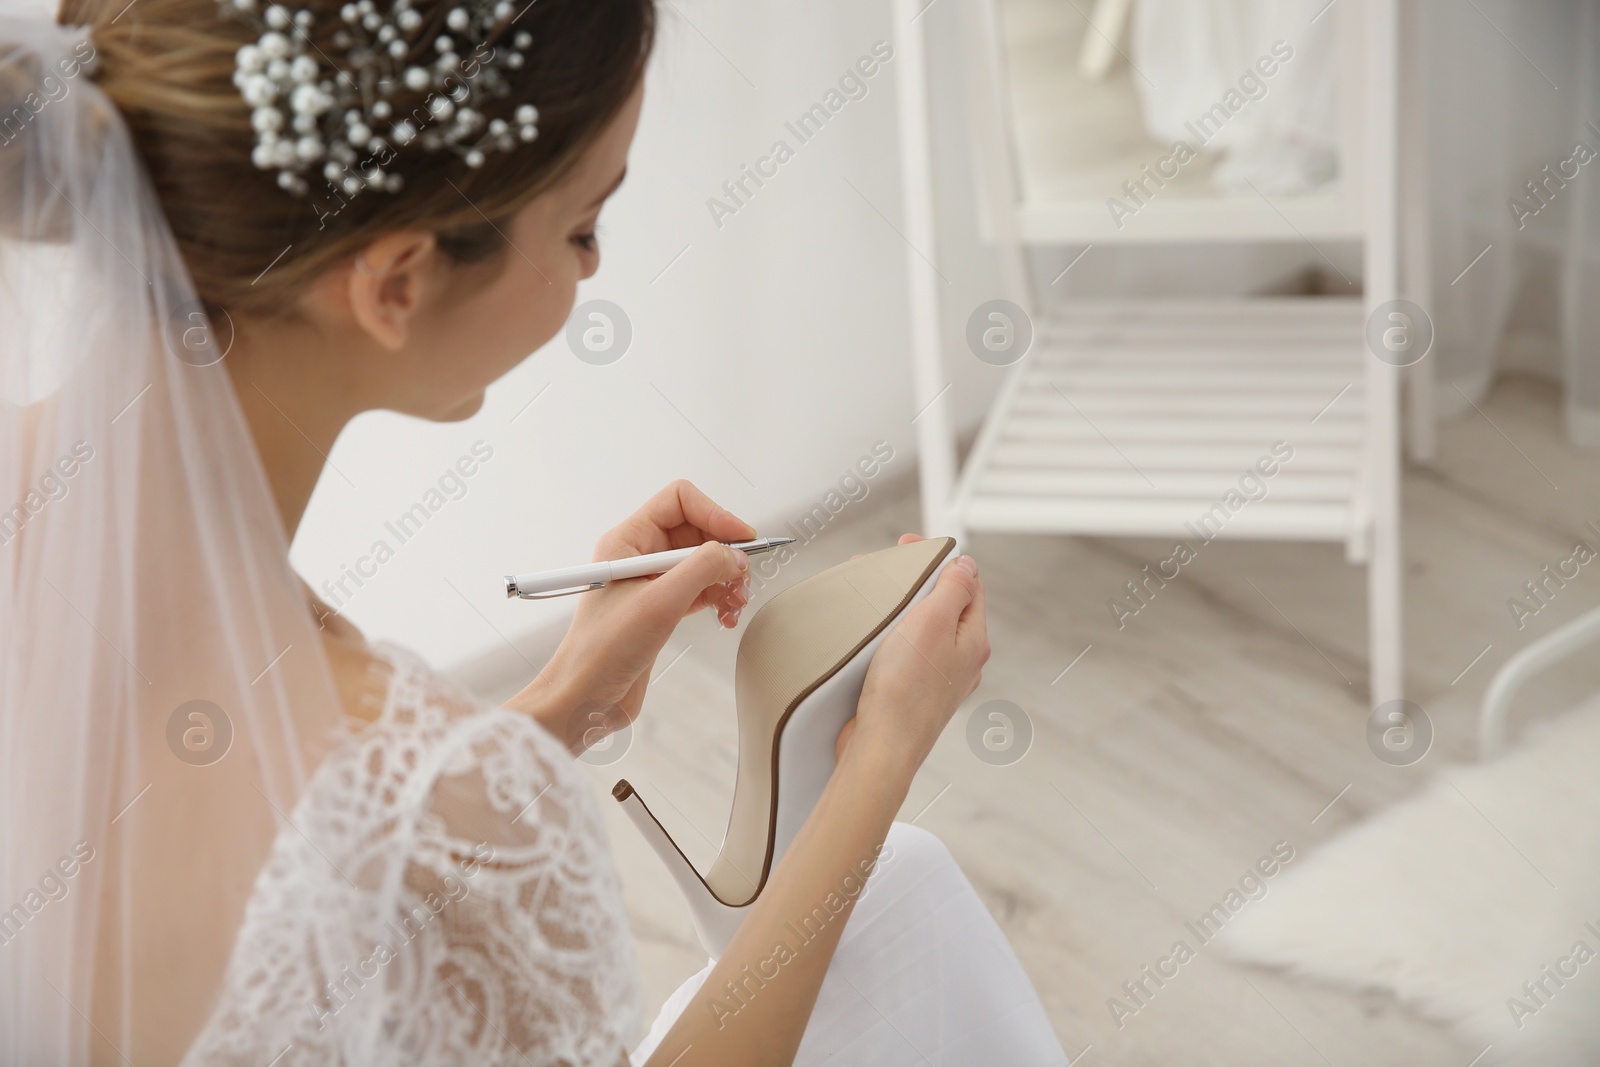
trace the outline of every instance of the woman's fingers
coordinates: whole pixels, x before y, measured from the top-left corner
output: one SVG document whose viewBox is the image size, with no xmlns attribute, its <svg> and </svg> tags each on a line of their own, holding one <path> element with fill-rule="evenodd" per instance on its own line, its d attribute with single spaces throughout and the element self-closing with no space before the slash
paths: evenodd
<svg viewBox="0 0 1600 1067">
<path fill-rule="evenodd" d="M 686 525 L 702 532 L 711 539 L 725 541 L 749 540 L 758 534 L 754 527 L 717 504 L 687 479 L 677 479 L 647 501 L 636 516 L 659 529 L 670 531 Z"/>
<path fill-rule="evenodd" d="M 947 624 L 953 633 L 959 628 L 959 622 L 964 612 L 970 609 L 977 598 L 979 584 L 975 575 L 976 564 L 964 555 L 942 570 L 925 602 L 930 605 L 924 614 L 942 626 Z"/>
<path fill-rule="evenodd" d="M 680 479 L 671 483 L 653 496 L 635 513 L 603 537 L 597 547 L 597 558 L 612 558 L 631 549 L 639 554 L 678 547 L 691 547 L 707 540 L 728 541 L 748 540 L 758 535 L 755 528 L 714 502 L 688 480 Z"/>
<path fill-rule="evenodd" d="M 749 561 L 745 553 L 716 542 L 707 541 L 686 559 L 649 582 L 638 598 L 639 608 L 655 617 L 657 622 L 670 628 L 701 604 L 714 602 L 718 595 L 719 586 L 737 588 L 748 573 Z M 734 594 L 725 592 L 724 598 Z"/>
<path fill-rule="evenodd" d="M 972 599 L 962 610 L 957 622 L 957 640 L 969 647 L 976 660 L 980 672 L 974 677 L 972 685 L 974 690 L 981 678 L 981 669 L 988 661 L 991 655 L 991 648 L 987 632 L 985 591 L 981 580 L 974 574 L 971 579 Z M 963 556 L 976 569 L 976 561 Z"/>
<path fill-rule="evenodd" d="M 920 764 L 960 703 L 976 689 L 989 648 L 982 624 L 981 587 L 970 560 L 962 556 L 945 567 L 925 597 L 905 612 L 892 631 L 904 640 L 888 640 L 874 653 L 857 707 L 857 725 L 852 747 L 870 738 L 870 744 Z"/>
<path fill-rule="evenodd" d="M 725 626 L 730 628 L 737 624 L 740 613 L 751 600 L 748 572 L 742 579 L 720 583 L 706 592 L 705 605 L 714 607 L 719 620 Z M 697 606 L 690 610 L 697 610 Z"/>
</svg>

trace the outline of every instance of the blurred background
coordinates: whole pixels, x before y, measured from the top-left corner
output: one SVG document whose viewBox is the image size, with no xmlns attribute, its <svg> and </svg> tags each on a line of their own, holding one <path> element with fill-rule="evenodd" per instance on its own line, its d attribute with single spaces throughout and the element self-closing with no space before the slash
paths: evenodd
<svg viewBox="0 0 1600 1067">
<path fill-rule="evenodd" d="M 1012 941 L 1076 1064 L 1600 1063 L 1600 794 L 1599 625 L 1600 485 L 1596 249 L 1600 215 L 1600 12 L 1579 0 L 939 0 L 791 5 L 668 0 L 627 180 L 601 218 L 602 269 L 582 287 L 570 328 L 496 385 L 474 419 L 449 426 L 367 414 L 340 438 L 293 548 L 299 573 L 372 638 L 399 640 L 494 698 L 523 687 L 560 639 L 572 601 L 505 601 L 500 575 L 588 561 L 595 540 L 673 478 L 687 478 L 764 533 L 802 537 L 791 562 L 757 567 L 757 599 L 907 531 L 961 535 L 983 569 L 994 652 L 982 684 L 950 726 L 901 814 L 943 837 Z M 645 784 L 669 830 L 704 865 L 720 843 L 734 775 L 732 671 L 740 634 L 691 618 L 661 657 L 640 724 L 584 758 L 598 792 L 622 776 Z M 619 816 L 611 825 L 653 1008 L 703 961 L 677 890 Z M 470 478 L 449 473 L 458 457 L 488 452 Z"/>
</svg>

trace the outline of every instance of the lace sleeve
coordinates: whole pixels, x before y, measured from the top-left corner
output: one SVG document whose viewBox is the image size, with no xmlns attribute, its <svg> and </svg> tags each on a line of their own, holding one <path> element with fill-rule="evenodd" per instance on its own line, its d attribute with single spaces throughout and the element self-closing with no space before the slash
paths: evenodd
<svg viewBox="0 0 1600 1067">
<path fill-rule="evenodd" d="M 401 650 L 390 647 L 386 705 L 379 720 L 362 728 L 314 777 L 257 881 L 213 1016 L 184 1063 L 314 1064 L 532 1064 L 571 1067 L 623 1064 L 642 1011 L 637 968 L 598 806 L 566 749 L 532 720 L 510 711 L 480 707 Z"/>
</svg>

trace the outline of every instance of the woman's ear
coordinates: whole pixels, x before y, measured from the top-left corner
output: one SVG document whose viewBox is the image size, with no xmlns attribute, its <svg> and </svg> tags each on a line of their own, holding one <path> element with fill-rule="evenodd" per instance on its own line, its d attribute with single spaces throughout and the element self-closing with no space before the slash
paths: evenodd
<svg viewBox="0 0 1600 1067">
<path fill-rule="evenodd" d="M 417 231 L 397 231 L 378 238 L 357 254 L 347 282 L 351 311 L 357 323 L 385 349 L 394 352 L 405 345 L 416 317 L 430 291 L 429 280 L 435 261 L 436 244 L 433 233 Z"/>
</svg>

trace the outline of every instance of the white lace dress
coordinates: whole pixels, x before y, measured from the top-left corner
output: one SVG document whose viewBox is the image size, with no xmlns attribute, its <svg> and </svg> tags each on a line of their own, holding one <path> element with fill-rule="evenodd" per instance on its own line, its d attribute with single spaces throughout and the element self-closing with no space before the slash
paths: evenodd
<svg viewBox="0 0 1600 1067">
<path fill-rule="evenodd" d="M 624 1064 L 642 1009 L 637 963 L 598 805 L 565 747 L 527 716 L 486 707 L 400 646 L 378 641 L 373 669 L 388 673 L 382 714 L 362 726 L 316 771 L 258 877 L 212 1014 L 182 1062 L 186 1065 L 464 1064 L 590 1067 Z"/>
</svg>

